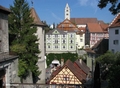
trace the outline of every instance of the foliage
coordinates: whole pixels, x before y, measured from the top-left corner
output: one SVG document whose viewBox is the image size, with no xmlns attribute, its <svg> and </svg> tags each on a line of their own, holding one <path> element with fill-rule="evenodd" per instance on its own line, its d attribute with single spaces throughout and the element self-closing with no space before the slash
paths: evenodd
<svg viewBox="0 0 120 88">
<path fill-rule="evenodd" d="M 19 57 L 19 71 L 18 73 L 19 77 L 24 78 L 29 74 L 29 70 L 30 71 L 32 72 L 34 76 L 38 76 L 40 72 L 38 70 L 38 66 L 36 64 L 38 60 L 38 58 L 37 54 L 41 52 L 38 49 L 38 43 L 35 42 L 38 41 L 37 36 L 35 36 L 36 31 L 37 31 L 36 27 L 32 27 L 33 19 L 30 15 L 30 10 L 28 4 L 25 0 L 14 0 L 14 6 L 10 6 L 11 14 L 9 16 L 9 27 L 10 43 L 10 50 L 16 52 Z"/>
<path fill-rule="evenodd" d="M 109 3 L 111 6 L 109 9 L 110 12 L 114 15 L 120 12 L 120 4 L 119 0 L 100 0 L 98 4 L 98 7 L 102 9 L 103 8 L 105 8 Z"/>
<path fill-rule="evenodd" d="M 108 51 L 107 50 L 107 53 L 103 54 L 105 55 L 102 55 L 96 59 L 100 64 L 101 66 L 101 78 L 104 80 L 106 80 L 109 72 L 108 68 L 110 68 L 112 63 L 114 62 L 114 58 L 113 60 L 114 56 L 114 54 L 112 52 Z"/>
<path fill-rule="evenodd" d="M 112 63 L 111 69 L 110 67 L 109 69 L 109 73 L 108 77 L 109 79 L 108 80 L 109 84 L 108 88 L 119 88 L 120 86 L 120 74 L 119 76 L 120 72 L 120 52 L 118 53 L 119 52 L 115 53 L 114 59 L 116 60 Z"/>
<path fill-rule="evenodd" d="M 119 75 L 120 73 L 120 52 L 117 52 L 113 54 L 112 52 L 108 51 L 108 52 L 101 56 L 97 58 L 97 61 L 101 64 L 100 69 L 101 67 L 101 76 L 102 80 L 104 80 L 108 81 L 108 88 L 119 88 L 120 86 L 120 79 L 119 81 L 120 77 Z"/>
<path fill-rule="evenodd" d="M 58 54 L 51 53 L 46 56 L 47 58 L 47 66 L 49 66 L 54 59 L 56 59 L 60 61 L 62 60 L 60 59 L 64 59 L 64 61 L 65 63 L 68 59 L 74 62 L 74 61 L 78 59 L 78 54 L 76 53 L 68 53 L 70 52 L 66 53 Z"/>
<path fill-rule="evenodd" d="M 50 31 L 51 30 L 52 30 L 48 24 L 47 25 L 46 21 L 42 21 L 44 25 L 45 24 L 47 26 L 44 27 L 45 33 L 46 33 Z"/>
</svg>

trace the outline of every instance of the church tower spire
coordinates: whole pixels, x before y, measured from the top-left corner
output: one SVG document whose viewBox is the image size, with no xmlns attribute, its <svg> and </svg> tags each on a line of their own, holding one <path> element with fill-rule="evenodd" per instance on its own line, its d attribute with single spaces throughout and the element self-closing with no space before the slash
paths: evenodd
<svg viewBox="0 0 120 88">
<path fill-rule="evenodd" d="M 70 21 L 70 8 L 67 2 L 65 9 L 65 19 L 69 19 Z"/>
</svg>

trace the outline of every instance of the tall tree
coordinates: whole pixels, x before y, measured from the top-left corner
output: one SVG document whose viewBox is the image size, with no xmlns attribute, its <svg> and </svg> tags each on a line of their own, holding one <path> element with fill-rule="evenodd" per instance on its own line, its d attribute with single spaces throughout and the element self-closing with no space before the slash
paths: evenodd
<svg viewBox="0 0 120 88">
<path fill-rule="evenodd" d="M 27 1 L 23 0 L 14 0 L 14 5 L 12 6 L 10 6 L 11 14 L 9 16 L 9 26 L 10 42 L 10 50 L 16 53 L 19 57 L 19 64 L 18 68 L 19 66 L 18 76 L 22 79 L 28 76 L 29 72 L 32 72 L 33 76 L 37 76 L 41 73 L 38 70 L 38 66 L 36 64 L 38 60 L 38 58 L 37 54 L 41 52 L 38 49 L 38 43 L 35 42 L 38 41 L 37 36 L 35 36 L 36 31 L 37 31 L 36 27 L 32 27 L 33 19 L 30 14 L 30 9 L 28 4 Z"/>
<path fill-rule="evenodd" d="M 98 7 L 102 9 L 103 8 L 104 8 L 109 4 L 110 5 L 109 10 L 113 15 L 114 15 L 120 12 L 120 4 L 119 0 L 99 0 Z"/>
</svg>

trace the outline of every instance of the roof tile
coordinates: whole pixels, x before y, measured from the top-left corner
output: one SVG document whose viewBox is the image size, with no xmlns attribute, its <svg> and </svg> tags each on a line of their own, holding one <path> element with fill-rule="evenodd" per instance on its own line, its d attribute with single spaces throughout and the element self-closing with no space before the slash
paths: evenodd
<svg viewBox="0 0 120 88">
<path fill-rule="evenodd" d="M 110 28 L 115 27 L 120 27 L 120 13 L 118 13 L 116 17 L 114 19 L 109 26 Z"/>
<path fill-rule="evenodd" d="M 78 27 L 71 22 L 69 21 L 71 20 L 66 19 L 58 25 L 57 28 L 65 31 L 78 31 Z"/>
<path fill-rule="evenodd" d="M 29 9 L 31 10 L 31 15 L 34 19 L 34 20 L 33 24 L 41 26 L 45 26 L 44 25 L 39 18 L 34 8 Z"/>
<path fill-rule="evenodd" d="M 103 30 L 102 29 L 98 23 L 88 23 L 87 26 L 90 32 L 103 32 Z"/>
<path fill-rule="evenodd" d="M 78 25 L 90 23 L 98 23 L 98 22 L 97 18 L 71 18 L 70 21 L 75 24 Z"/>
</svg>

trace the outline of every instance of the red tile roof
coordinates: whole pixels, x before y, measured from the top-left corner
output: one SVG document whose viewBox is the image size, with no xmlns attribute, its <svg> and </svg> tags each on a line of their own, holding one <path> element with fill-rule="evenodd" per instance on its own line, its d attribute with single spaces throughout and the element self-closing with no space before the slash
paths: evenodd
<svg viewBox="0 0 120 88">
<path fill-rule="evenodd" d="M 111 28 L 116 27 L 120 27 L 120 13 L 118 13 L 116 17 L 114 19 L 109 26 Z"/>
<path fill-rule="evenodd" d="M 44 26 L 44 25 L 39 18 L 34 8 L 29 9 L 31 10 L 31 15 L 34 19 L 33 25 L 34 24 L 35 25 Z"/>
<path fill-rule="evenodd" d="M 109 25 L 104 23 L 100 23 L 100 25 L 104 32 L 108 32 L 108 29 Z"/>
<path fill-rule="evenodd" d="M 82 69 L 85 74 L 87 75 L 89 73 L 90 69 L 82 60 L 82 58 L 80 62 L 80 59 L 78 59 L 73 63 L 77 65 L 78 65 L 80 69 Z"/>
<path fill-rule="evenodd" d="M 90 23 L 98 23 L 98 22 L 97 18 L 71 18 L 70 21 L 75 24 L 78 25 Z"/>
<path fill-rule="evenodd" d="M 57 28 L 65 31 L 78 31 L 78 27 L 71 22 L 69 21 L 71 20 L 66 19 L 58 25 Z"/>
<path fill-rule="evenodd" d="M 87 23 L 87 26 L 89 30 L 89 32 L 103 32 L 103 30 L 99 24 L 97 23 Z"/>
</svg>

